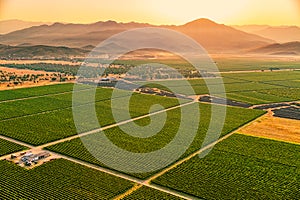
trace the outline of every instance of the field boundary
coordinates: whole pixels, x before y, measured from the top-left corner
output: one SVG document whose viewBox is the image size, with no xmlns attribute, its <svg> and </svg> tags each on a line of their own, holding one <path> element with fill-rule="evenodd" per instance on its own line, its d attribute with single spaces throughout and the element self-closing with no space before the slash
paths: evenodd
<svg viewBox="0 0 300 200">
<path fill-rule="evenodd" d="M 47 151 L 59 157 L 82 165 L 88 167 L 125 179 L 133 182 L 137 184 L 143 185 L 181 198 L 188 199 L 195 199 L 195 197 L 188 194 L 169 189 L 159 185 L 150 183 L 155 179 L 164 174 L 183 163 L 189 160 L 204 151 L 212 147 L 218 143 L 228 138 L 242 128 L 259 119 L 267 113 L 264 113 L 256 118 L 245 123 L 233 130 L 229 133 L 212 143 L 177 161 L 164 169 L 144 180 L 113 170 L 95 165 L 88 162 L 48 150 Z M 47 147 L 60 143 L 91 134 L 99 132 L 99 131 L 109 129 L 121 125 L 144 118 L 181 107 L 189 105 L 194 103 L 198 103 L 196 100 L 189 102 L 151 113 L 134 118 L 100 128 L 58 140 L 41 145 L 37 146 L 32 146 L 28 144 L 24 143 L 27 146 L 34 147 L 30 149 L 38 150 L 42 150 Z M 129 191 L 124 192 L 124 194 L 120 194 L 119 196 L 125 197 L 131 194 L 135 191 L 141 187 L 137 187 L 135 188 L 130 188 Z M 12 154 L 10 154 L 0 157 L 2 159 Z M 19 143 L 21 142 L 13 139 L 11 139 Z M 24 150 L 23 150 L 19 152 L 24 152 Z M 224 104 L 220 106 L 225 106 Z M 14 153 L 19 153 L 18 151 Z"/>
<path fill-rule="evenodd" d="M 178 166 L 194 157 L 207 150 L 211 148 L 220 142 L 228 138 L 234 134 L 236 134 L 238 131 L 247 126 L 258 120 L 268 114 L 269 113 L 264 113 L 256 118 L 245 123 L 233 130 L 229 133 L 215 141 L 216 142 L 211 143 L 206 146 L 202 148 L 201 148 L 193 153 L 192 153 L 184 158 L 181 159 L 172 164 L 160 171 L 146 179 L 145 178 L 145 183 L 146 183 L 153 186 L 152 181 Z M 135 191 L 132 187 L 130 190 L 125 192 L 124 194 L 120 195 L 121 196 L 125 197 L 131 194 L 138 189 L 137 187 Z M 194 199 L 196 198 L 189 195 L 187 196 L 190 197 L 185 199 Z M 164 186 L 162 186 L 155 184 L 156 186 L 160 188 Z M 183 198 L 183 197 L 184 196 L 180 197 Z M 199 199 L 201 199 L 200 196 Z"/>
</svg>

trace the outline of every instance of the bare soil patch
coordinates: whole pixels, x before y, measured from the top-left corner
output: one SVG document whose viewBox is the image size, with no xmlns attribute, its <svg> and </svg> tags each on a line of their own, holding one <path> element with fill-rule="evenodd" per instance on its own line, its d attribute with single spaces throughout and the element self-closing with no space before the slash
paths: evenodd
<svg viewBox="0 0 300 200">
<path fill-rule="evenodd" d="M 36 167 L 46 163 L 52 160 L 62 158 L 56 154 L 50 153 L 48 154 L 50 155 L 44 158 L 40 159 L 34 163 L 33 162 L 30 166 L 26 166 L 21 160 L 22 157 L 27 153 L 38 154 L 47 151 L 45 151 L 38 149 L 30 149 L 32 150 L 27 150 L 20 153 L 11 154 L 7 156 L 4 159 L 12 162 L 18 165 L 27 169 L 32 169 Z"/>
<path fill-rule="evenodd" d="M 300 120 L 297 120 L 281 118 L 272 116 L 272 114 L 269 114 L 245 127 L 240 130 L 239 133 L 254 136 L 272 139 L 282 141 L 295 143 L 300 144 Z"/>
</svg>

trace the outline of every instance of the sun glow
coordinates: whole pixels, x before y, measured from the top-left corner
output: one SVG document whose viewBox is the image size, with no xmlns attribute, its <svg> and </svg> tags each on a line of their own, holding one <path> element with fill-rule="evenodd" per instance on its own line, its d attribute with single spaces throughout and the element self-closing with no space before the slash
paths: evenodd
<svg viewBox="0 0 300 200">
<path fill-rule="evenodd" d="M 57 21 L 61 22 L 84 23 L 90 23 L 100 21 L 113 20 L 123 22 L 137 21 L 138 22 L 145 22 L 155 24 L 183 24 L 189 21 L 199 18 L 208 18 L 220 23 L 231 24 L 259 24 L 282 25 L 300 25 L 300 0 L 231 0 L 186 0 L 188 1 L 160 0 L 128 0 L 124 1 L 118 0 L 112 0 L 108 1 L 100 0 L 45 0 L 41 1 L 35 0 L 0 0 L 1 11 L 0 20 L 13 19 L 19 19 L 29 21 L 43 21 L 52 22 Z"/>
</svg>

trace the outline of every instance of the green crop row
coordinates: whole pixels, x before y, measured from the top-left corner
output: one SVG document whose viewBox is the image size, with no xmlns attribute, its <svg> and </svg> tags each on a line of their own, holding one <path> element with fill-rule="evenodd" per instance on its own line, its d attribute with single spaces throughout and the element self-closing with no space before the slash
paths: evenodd
<svg viewBox="0 0 300 200">
<path fill-rule="evenodd" d="M 2 139 L 0 139 L 0 156 L 8 154 L 15 152 L 22 151 L 22 150 L 26 150 L 27 148 L 18 144 Z"/>
<path fill-rule="evenodd" d="M 162 129 L 154 136 L 145 138 L 139 138 L 131 136 L 124 132 L 118 127 L 112 128 L 105 131 L 104 132 L 109 139 L 111 141 L 121 149 L 131 152 L 140 153 L 146 153 L 161 149 L 169 143 L 170 143 L 177 133 L 180 123 L 182 123 L 181 118 L 180 109 L 175 109 L 167 112 L 168 114 L 167 119 Z M 85 161 L 91 163 L 102 166 L 106 166 L 91 155 L 85 147 L 80 139 L 75 139 L 70 141 L 65 142 L 48 147 L 47 149 Z M 251 110 L 231 107 L 227 107 L 227 115 L 221 135 L 225 135 L 244 124 L 256 118 L 264 112 L 257 110 Z M 206 104 L 200 104 L 201 119 L 198 128 L 197 133 L 191 144 L 187 148 L 186 152 L 180 157 L 185 157 L 200 148 L 206 136 L 210 121 L 211 116 L 210 113 L 210 105 Z M 149 125 L 149 120 L 148 118 L 132 122 L 121 126 L 126 127 L 130 127 L 131 124 L 138 124 L 141 126 Z M 193 127 L 188 127 L 183 130 L 179 131 L 183 138 L 189 138 L 189 136 L 193 130 Z M 191 114 L 187 117 L 191 122 L 194 118 L 192 110 L 196 107 L 192 106 L 186 106 L 187 112 L 190 108 Z M 145 173 L 143 174 L 132 174 L 140 178 L 145 178 L 152 173 Z M 104 134 L 102 133 L 97 133 L 93 135 L 85 136 L 87 140 L 92 140 L 98 134 Z M 137 133 L 143 134 L 139 130 L 131 129 L 130 134 L 134 133 L 139 134 Z M 176 144 L 178 149 L 184 148 L 183 144 Z M 142 165 L 147 165 L 147 161 L 140 160 Z M 185 123 L 189 123 L 189 121 L 185 121 Z M 217 107 L 221 109 L 221 106 Z M 97 146 L 93 147 L 97 149 Z"/>
<path fill-rule="evenodd" d="M 166 200 L 175 199 L 173 200 L 178 200 L 183 199 L 170 194 L 157 190 L 144 186 L 139 189 L 135 191 L 131 194 L 122 199 L 126 200 L 130 200 L 145 199 L 153 199 Z"/>
<path fill-rule="evenodd" d="M 300 146 L 276 141 L 235 134 L 217 145 L 209 155 L 201 159 L 197 156 L 168 172 L 154 181 L 157 184 L 190 194 L 206 199 L 296 199 L 299 197 L 300 159 L 299 154 Z"/>
<path fill-rule="evenodd" d="M 238 80 L 250 81 L 255 82 L 261 82 L 278 81 L 297 80 L 299 80 L 300 76 L 300 72 L 298 71 L 275 71 L 273 72 L 261 72 L 241 73 L 230 73 L 222 74 L 223 77 L 230 78 Z"/>
<path fill-rule="evenodd" d="M 44 96 L 35 98 L 25 99 L 14 101 L 4 102 L 0 103 L 0 120 L 7 119 L 29 115 L 50 111 L 59 110 L 68 108 L 72 107 L 72 95 L 71 91 L 70 93 L 60 94 L 55 94 L 48 96 Z M 75 93 L 81 96 L 77 103 L 76 101 L 76 105 L 80 105 L 85 103 L 98 102 L 108 100 L 110 100 L 112 93 L 112 89 L 101 88 L 97 88 L 94 98 L 91 90 L 81 90 Z M 114 98 L 118 98 L 123 96 L 127 96 L 130 94 L 126 91 L 122 91 Z"/>
<path fill-rule="evenodd" d="M 226 94 L 226 97 L 229 99 L 241 102 L 243 102 L 251 104 L 263 104 L 280 102 L 284 102 L 295 101 L 300 99 L 300 88 L 272 88 L 274 89 L 263 90 L 244 92 L 231 92 Z M 221 94 L 217 94 L 217 96 L 224 96 Z"/>
<path fill-rule="evenodd" d="M 73 117 L 72 108 L 65 108 L 65 109 L 53 111 L 45 113 L 37 114 L 1 121 L 0 126 L 0 134 L 20 140 L 34 145 L 38 145 L 77 134 Z M 95 106 L 98 119 L 101 126 L 105 126 L 117 122 L 114 118 L 113 113 L 119 117 L 121 121 L 129 119 L 128 116 L 124 115 L 126 110 L 121 106 L 124 106 L 125 97 L 121 97 L 111 100 L 107 100 L 107 96 L 109 96 L 112 90 L 104 89 L 100 89 L 109 92 L 103 93 L 99 93 L 99 102 L 95 102 Z M 131 97 L 129 105 L 131 117 L 135 117 L 148 114 L 151 106 L 155 104 L 159 104 L 166 108 L 174 106 L 178 104 L 178 100 L 174 98 L 167 98 L 151 95 L 136 94 Z M 54 107 L 60 102 L 65 102 L 65 106 L 67 107 L 68 101 L 61 100 L 57 101 L 53 99 L 44 102 L 40 101 L 41 109 L 47 110 L 52 106 L 47 106 L 47 102 Z M 85 116 L 90 116 L 90 105 L 81 105 L 82 115 Z M 27 104 L 27 108 L 24 104 L 23 112 L 26 108 L 28 113 L 30 113 L 30 108 L 35 106 L 32 101 L 26 100 Z M 87 124 L 80 132 L 88 131 L 92 129 L 99 128 L 98 126 L 90 126 Z M 111 101 L 113 101 L 120 106 L 112 111 L 111 106 Z M 5 112 L 6 116 L 10 115 Z M 156 108 L 157 110 L 161 108 Z"/>
<path fill-rule="evenodd" d="M 10 90 L 0 91 L 0 101 L 10 100 L 15 99 L 26 98 L 30 97 L 46 95 L 53 94 L 61 93 L 65 92 L 69 92 L 73 90 L 73 84 L 55 84 L 57 85 L 53 85 L 34 87 L 28 88 L 16 89 Z"/>
<path fill-rule="evenodd" d="M 66 160 L 61 159 L 57 160 L 51 161 L 43 165 L 30 170 L 27 170 L 7 161 L 0 161 L 1 175 L 0 174 L 1 180 L 0 189 L 1 193 L 0 198 L 3 199 L 46 199 L 44 198 L 53 199 L 110 199 L 124 192 L 134 185 L 132 183 L 123 179 L 76 164 Z"/>
</svg>

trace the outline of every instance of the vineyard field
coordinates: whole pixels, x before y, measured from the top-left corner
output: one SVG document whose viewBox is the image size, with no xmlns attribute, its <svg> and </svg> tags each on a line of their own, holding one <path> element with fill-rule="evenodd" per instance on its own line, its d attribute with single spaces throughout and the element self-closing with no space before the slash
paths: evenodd
<svg viewBox="0 0 300 200">
<path fill-rule="evenodd" d="M 285 89 L 273 88 L 275 89 L 261 90 L 257 91 L 241 92 L 237 92 L 227 93 L 226 96 L 228 98 L 236 101 L 243 102 L 251 104 L 263 104 L 281 102 L 287 102 L 300 100 L 300 88 L 283 88 Z M 220 94 L 219 94 L 216 96 L 224 96 Z"/>
<path fill-rule="evenodd" d="M 299 189 L 300 168 L 299 157 L 299 153 L 300 147 L 297 145 L 274 141 L 270 140 L 235 134 L 217 145 L 209 155 L 202 159 L 197 156 L 185 163 L 184 163 L 155 180 L 154 183 L 206 199 L 254 199 L 258 198 L 271 199 L 296 199 L 300 196 Z"/>
<path fill-rule="evenodd" d="M 220 81 L 217 77 L 215 81 L 215 84 L 211 84 L 205 85 L 206 84 L 201 84 L 201 79 L 197 79 L 199 80 L 199 84 L 196 84 L 197 80 L 193 80 L 193 85 L 191 85 L 194 91 L 195 92 L 188 91 L 186 90 L 187 86 L 178 84 L 177 86 L 172 86 L 173 90 L 180 94 L 191 95 L 198 94 L 207 94 L 209 93 L 213 95 L 213 94 L 217 94 L 222 93 L 224 92 L 220 86 Z M 285 88 L 284 86 L 269 84 L 255 82 L 243 81 L 235 80 L 237 81 L 228 82 L 224 82 L 225 90 L 227 93 L 232 92 L 253 91 L 270 89 L 277 88 L 282 89 L 280 88 Z M 166 82 L 167 83 L 154 82 L 156 83 L 149 84 L 149 86 L 154 87 L 161 88 L 159 89 L 170 90 L 166 87 L 170 84 Z M 214 78 L 212 78 L 210 82 L 212 83 Z M 157 84 L 166 84 L 161 86 Z"/>
<path fill-rule="evenodd" d="M 0 104 L 0 108 L 4 111 L 0 113 L 0 117 L 2 121 L 0 119 L 0 134 L 34 145 L 38 145 L 60 139 L 77 134 L 73 120 L 73 117 L 71 104 L 71 94 L 64 94 L 50 97 L 42 97 L 34 99 L 30 99 L 13 102 L 8 102 Z M 111 108 L 111 102 L 113 101 L 122 106 L 128 95 L 128 92 L 122 91 L 112 100 L 110 99 L 112 91 L 111 89 L 98 89 L 96 95 L 96 101 L 95 105 L 98 119 L 101 126 L 104 126 L 115 123 Z M 130 99 L 130 111 L 131 117 L 137 117 L 148 113 L 151 106 L 158 103 L 166 108 L 178 105 L 179 101 L 174 98 L 167 98 L 158 96 L 139 94 L 134 94 Z M 124 113 L 124 108 L 114 109 L 114 113 L 119 116 L 120 120 L 127 120 L 128 118 Z M 81 106 L 85 114 L 89 114 L 89 105 L 82 105 L 82 102 L 77 102 L 78 106 Z M 87 126 L 82 132 L 100 127 L 91 127 Z M 157 107 L 153 112 L 159 110 Z M 80 91 L 84 94 L 85 94 L 85 91 Z"/>
<path fill-rule="evenodd" d="M 57 85 L 53 85 L 34 87 L 28 88 L 16 89 L 10 90 L 0 91 L 0 101 L 4 101 L 8 100 L 24 98 L 39 96 L 53 94 L 61 93 L 65 92 L 69 92 L 73 90 L 73 84 L 55 84 Z"/>
<path fill-rule="evenodd" d="M 157 190 L 147 187 L 144 186 L 142 187 L 131 194 L 122 199 L 126 200 L 130 200 L 145 199 L 152 199 L 169 200 L 178 200 L 183 199 L 178 197 L 177 197 L 170 194 L 165 193 L 161 191 Z"/>
<path fill-rule="evenodd" d="M 244 81 L 259 82 L 283 81 L 288 81 L 299 80 L 300 78 L 300 71 L 277 71 L 272 72 L 258 72 L 244 73 L 240 73 L 239 72 L 238 77 L 236 73 L 225 73 L 221 75 L 226 78 L 230 78 L 236 80 Z"/>
<path fill-rule="evenodd" d="M 7 119 L 40 113 L 49 111 L 58 110 L 64 109 L 72 107 L 72 92 L 68 92 L 68 93 L 59 94 L 61 93 L 44 96 L 34 98 L 15 100 L 17 101 L 0 102 L 0 120 Z M 107 100 L 111 100 L 110 99 L 112 93 L 112 89 L 101 88 L 97 88 L 96 93 L 94 99 L 91 92 L 87 90 L 81 90 L 76 93 L 80 93 L 80 97 L 84 97 L 84 100 L 79 99 L 83 102 L 76 102 L 76 105 L 82 105 L 82 103 L 89 103 L 93 101 L 98 102 Z M 118 98 L 124 96 L 128 96 L 128 92 L 124 91 L 114 97 Z"/>
<path fill-rule="evenodd" d="M 156 135 L 148 138 L 136 138 L 125 133 L 118 127 L 112 128 L 105 131 L 106 136 L 120 148 L 131 152 L 144 153 L 154 151 L 160 149 L 170 142 L 175 135 L 177 133 L 181 118 L 179 109 L 175 109 L 167 112 L 169 117 L 163 127 Z M 47 149 L 91 163 L 103 166 L 105 166 L 90 154 L 79 139 L 75 139 L 73 140 L 58 144 L 48 147 Z M 252 110 L 229 107 L 227 109 L 227 115 L 222 133 L 220 135 L 225 135 L 244 124 L 256 118 L 265 112 L 258 110 Z M 189 147 L 182 157 L 186 156 L 200 148 L 204 140 L 211 117 L 208 111 L 210 110 L 210 105 L 206 104 L 199 104 L 199 108 L 203 111 L 201 114 L 201 118 L 197 134 Z M 150 122 L 146 119 L 142 119 L 131 123 L 136 123 L 142 126 L 146 125 Z M 136 174 L 134 175 L 140 178 L 145 178 L 150 175 L 150 172 L 145 174 Z M 187 129 L 181 134 L 189 135 L 191 130 Z M 191 105 L 189 109 L 194 109 Z M 129 123 L 123 126 L 131 125 Z M 93 137 L 92 135 L 84 137 Z"/>
<path fill-rule="evenodd" d="M 26 150 L 27 148 L 18 144 L 16 144 L 12 142 L 2 139 L 0 139 L 0 156 L 9 154 L 14 152 L 23 151 L 21 150 Z"/>
<path fill-rule="evenodd" d="M 256 104 L 264 104 L 276 102 L 282 102 L 291 101 L 291 99 L 286 97 L 273 95 L 274 94 L 267 94 L 268 91 L 266 90 L 264 94 L 263 91 L 261 91 L 239 92 L 227 93 L 226 96 L 229 99 L 234 100 L 239 102 L 243 102 L 255 105 Z M 282 90 L 281 88 L 280 90 Z M 221 94 L 220 96 L 222 96 Z"/>
<path fill-rule="evenodd" d="M 27 170 L 7 161 L 0 161 L 0 165 L 2 170 L 0 177 L 1 177 L 1 183 L 0 188 L 1 194 L 1 198 L 8 199 L 43 199 L 47 198 L 56 199 L 110 199 L 124 192 L 134 185 L 133 183 L 123 179 L 92 169 L 74 163 L 63 159 L 58 159 L 47 163 L 31 170 Z"/>
<path fill-rule="evenodd" d="M 227 98 L 236 101 L 248 103 L 253 105 L 260 104 L 299 100 L 300 92 L 300 72 L 296 71 L 285 71 L 283 72 L 261 72 L 239 73 L 237 77 L 236 73 L 226 73 L 222 74 L 224 84 Z M 221 80 L 220 78 L 210 78 L 205 80 L 203 79 L 190 79 L 188 81 L 193 89 L 195 94 L 201 95 L 202 94 L 209 94 L 217 96 L 225 96 L 220 86 Z M 185 90 L 187 87 L 186 82 L 179 80 L 171 80 L 169 81 L 155 81 L 149 82 L 149 87 L 155 87 L 169 91 L 171 87 L 177 93 L 189 95 L 193 95 L 193 92 Z"/>
</svg>

